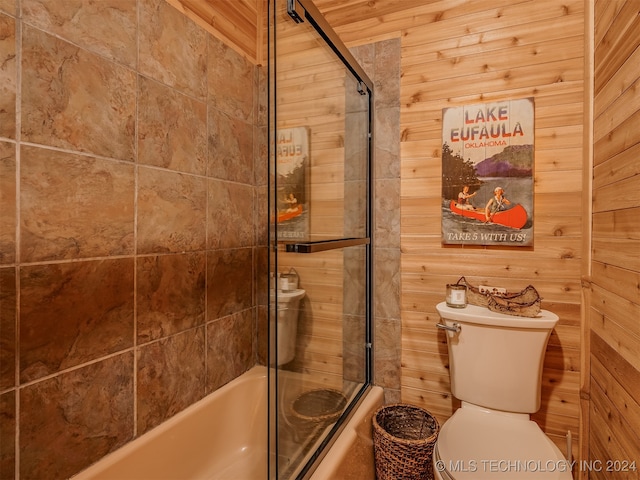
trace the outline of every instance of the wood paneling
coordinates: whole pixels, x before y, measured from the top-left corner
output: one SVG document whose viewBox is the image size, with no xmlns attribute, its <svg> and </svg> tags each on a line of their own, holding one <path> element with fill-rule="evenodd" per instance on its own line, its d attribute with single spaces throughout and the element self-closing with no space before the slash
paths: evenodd
<svg viewBox="0 0 640 480">
<path fill-rule="evenodd" d="M 438 319 L 435 305 L 444 298 L 444 285 L 464 275 L 476 282 L 520 288 L 532 283 L 544 298 L 543 307 L 558 312 L 561 320 L 550 341 L 545 361 L 543 381 L 543 407 L 534 418 L 564 451 L 567 431 L 572 430 L 575 446 L 579 437 L 580 335 L 583 211 L 581 204 L 584 144 L 584 0 L 571 0 L 560 3 L 552 0 L 510 1 L 384 0 L 375 1 L 315 0 L 316 4 L 349 47 L 395 36 L 401 39 L 401 166 L 402 400 L 422 405 L 444 422 L 457 405 L 450 392 L 446 343 L 433 326 Z M 453 106 L 533 96 L 535 100 L 535 235 L 533 248 L 444 247 L 441 243 L 441 109 Z M 604 242 L 600 248 L 609 251 L 613 246 Z"/>
<path fill-rule="evenodd" d="M 640 459 L 640 346 L 640 229 L 637 220 L 640 210 L 640 130 L 638 126 L 640 118 L 640 4 L 636 0 L 614 1 L 596 0 L 594 12 L 594 150 L 591 283 L 589 318 L 591 337 L 589 439 L 590 459 L 604 461 L 636 461 L 636 468 Z M 596 474 L 591 478 L 638 479 L 638 471 L 610 471 L 606 475 Z"/>
<path fill-rule="evenodd" d="M 458 405 L 449 391 L 446 344 L 433 326 L 438 317 L 434 305 L 442 299 L 444 284 L 463 274 L 475 281 L 521 287 L 531 282 L 543 293 L 544 307 L 559 313 L 562 320 L 551 338 L 545 362 L 542 411 L 534 417 L 562 448 L 565 430 L 572 430 L 575 443 L 580 425 L 585 427 L 581 460 L 638 460 L 640 338 L 636 321 L 640 316 L 640 232 L 637 220 L 640 210 L 640 88 L 640 4 L 635 0 L 492 0 L 376 0 L 314 0 L 317 6 L 349 47 L 392 38 L 401 38 L 401 156 L 402 400 L 426 406 L 443 422 Z M 441 111 L 448 106 L 534 96 L 536 105 L 535 240 L 534 248 L 444 248 L 440 242 L 440 181 Z M 332 143 L 329 127 L 315 167 L 326 179 L 338 174 L 330 160 L 341 151 L 341 145 Z M 298 67 L 282 75 L 280 82 L 293 92 L 305 89 L 310 58 L 302 55 L 296 60 Z M 635 472 L 580 471 L 582 478 L 639 478 Z M 582 394 L 584 420 L 580 420 L 577 396 L 580 388 L 581 353 L 590 369 Z M 328 121 L 317 123 L 320 130 L 332 117 L 319 101 L 314 113 Z M 314 74 L 326 82 L 331 75 L 321 64 L 313 66 Z M 583 312 L 592 336 L 580 333 L 581 303 Z M 241 46 L 251 22 L 240 21 L 245 26 L 234 41 Z M 584 56 L 592 38 L 595 45 L 593 59 Z M 584 116 L 593 110 L 594 122 L 585 126 Z M 587 348 L 591 342 L 591 356 L 581 351 L 581 338 Z M 589 198 L 592 183 L 592 206 L 582 206 L 582 201 Z M 594 168 L 583 168 L 592 152 Z M 167 0 L 183 6 L 192 0 Z M 327 213 L 336 206 L 329 202 L 322 209 Z M 315 294 L 327 296 L 320 285 Z M 593 87 L 587 81 L 593 72 Z"/>
<path fill-rule="evenodd" d="M 196 23 L 256 64 L 262 64 L 263 60 L 262 55 L 263 51 L 262 44 L 264 33 L 262 22 L 266 13 L 266 0 L 165 0 L 179 10 Z"/>
</svg>

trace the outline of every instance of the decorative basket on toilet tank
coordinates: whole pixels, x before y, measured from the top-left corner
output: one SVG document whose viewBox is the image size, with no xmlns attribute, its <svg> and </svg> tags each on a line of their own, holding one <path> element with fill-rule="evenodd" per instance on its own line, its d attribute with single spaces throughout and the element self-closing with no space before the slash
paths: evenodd
<svg viewBox="0 0 640 480">
<path fill-rule="evenodd" d="M 427 411 L 417 406 L 406 404 L 394 404 L 381 407 L 373 415 L 374 456 L 377 480 L 433 480 L 432 455 L 439 431 L 439 425 L 436 419 Z"/>
<path fill-rule="evenodd" d="M 489 310 L 515 316 L 535 317 L 539 315 L 541 308 L 541 303 L 542 299 L 536 289 L 531 285 L 518 292 L 493 292 L 470 284 L 463 275 L 455 285 L 463 285 L 467 287 L 467 299 L 469 304 L 488 308 Z"/>
</svg>

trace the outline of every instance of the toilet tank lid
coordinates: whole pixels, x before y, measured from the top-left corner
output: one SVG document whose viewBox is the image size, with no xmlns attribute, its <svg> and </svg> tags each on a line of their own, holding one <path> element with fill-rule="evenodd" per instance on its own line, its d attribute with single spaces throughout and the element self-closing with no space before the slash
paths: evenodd
<svg viewBox="0 0 640 480">
<path fill-rule="evenodd" d="M 306 292 L 304 289 L 296 289 L 294 290 L 286 291 L 278 290 L 277 295 L 277 299 L 280 304 L 283 304 L 302 299 L 305 296 Z M 270 299 L 273 303 L 276 299 L 276 294 L 272 289 L 270 292 Z"/>
<path fill-rule="evenodd" d="M 447 320 L 478 324 L 490 326 L 519 328 L 528 329 L 553 329 L 560 318 L 555 314 L 546 310 L 541 310 L 537 317 L 525 317 L 509 315 L 492 311 L 487 308 L 474 305 L 468 305 L 464 308 L 452 308 L 447 306 L 446 302 L 441 302 L 436 307 L 437 311 L 443 319 Z"/>
</svg>

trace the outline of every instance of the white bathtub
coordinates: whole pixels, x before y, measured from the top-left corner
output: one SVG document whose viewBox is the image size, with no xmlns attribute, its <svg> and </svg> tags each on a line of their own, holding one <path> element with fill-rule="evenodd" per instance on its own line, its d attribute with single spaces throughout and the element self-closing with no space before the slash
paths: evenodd
<svg viewBox="0 0 640 480">
<path fill-rule="evenodd" d="M 374 386 L 366 395 L 336 440 L 311 476 L 309 480 L 367 480 L 375 478 L 372 416 L 384 403 L 384 393 L 381 387 Z"/>
<path fill-rule="evenodd" d="M 267 369 L 258 365 L 239 377 L 140 437 L 122 447 L 75 476 L 72 480 L 267 480 Z M 369 391 L 312 476 L 312 480 L 358 479 L 373 478 L 373 453 L 371 429 L 371 415 L 382 403 L 382 388 L 375 387 Z"/>
<path fill-rule="evenodd" d="M 76 475 L 73 480 L 237 480 L 265 480 L 267 469 L 267 388 L 266 368 L 257 366 L 128 444 L 108 455 L 92 466 Z"/>
</svg>

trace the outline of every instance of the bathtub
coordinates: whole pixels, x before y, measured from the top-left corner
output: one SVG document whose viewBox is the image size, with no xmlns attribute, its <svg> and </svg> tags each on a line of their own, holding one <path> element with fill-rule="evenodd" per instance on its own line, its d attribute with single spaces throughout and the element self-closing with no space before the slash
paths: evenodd
<svg viewBox="0 0 640 480">
<path fill-rule="evenodd" d="M 309 480 L 354 480 L 375 479 L 375 472 L 372 418 L 375 412 L 383 405 L 384 399 L 383 388 L 375 386 L 369 390 L 344 428 L 312 474 Z"/>
<path fill-rule="evenodd" d="M 237 378 L 155 428 L 110 454 L 72 478 L 73 480 L 267 480 L 267 369 L 262 366 L 256 366 Z M 382 389 L 374 386 L 364 398 L 312 475 L 311 480 L 358 479 L 373 478 L 373 453 L 371 427 L 371 415 L 382 403 Z"/>
<path fill-rule="evenodd" d="M 72 478 L 76 480 L 224 480 L 265 480 L 267 470 L 267 388 L 266 367 L 256 366 L 240 376 L 133 441 L 123 446 Z"/>
</svg>

